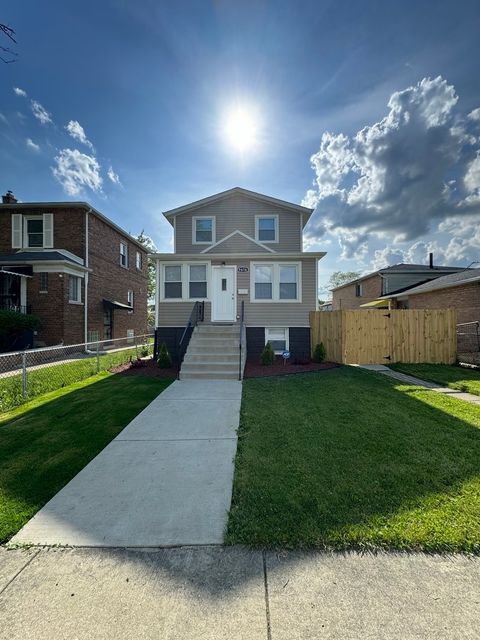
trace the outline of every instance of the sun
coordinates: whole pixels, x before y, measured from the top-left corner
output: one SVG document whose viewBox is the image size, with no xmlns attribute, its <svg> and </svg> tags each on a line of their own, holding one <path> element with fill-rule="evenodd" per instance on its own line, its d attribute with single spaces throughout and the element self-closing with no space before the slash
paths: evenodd
<svg viewBox="0 0 480 640">
<path fill-rule="evenodd" d="M 238 106 L 226 113 L 224 120 L 223 131 L 222 131 L 224 139 L 227 145 L 234 150 L 241 153 L 254 148 L 258 143 L 258 119 L 253 109 L 245 106 Z"/>
</svg>

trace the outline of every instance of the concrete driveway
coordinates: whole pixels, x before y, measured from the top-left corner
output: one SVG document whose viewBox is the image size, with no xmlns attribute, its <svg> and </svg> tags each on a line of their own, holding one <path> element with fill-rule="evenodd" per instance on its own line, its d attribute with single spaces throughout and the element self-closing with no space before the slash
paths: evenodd
<svg viewBox="0 0 480 640">
<path fill-rule="evenodd" d="M 147 547 L 152 546 L 212 544 L 222 543 L 231 497 L 241 398 L 241 381 L 206 381 L 175 381 L 140 414 L 93 460 L 32 518 L 11 542 L 40 545 L 105 546 Z M 108 406 L 101 406 L 98 411 L 108 411 Z"/>
</svg>

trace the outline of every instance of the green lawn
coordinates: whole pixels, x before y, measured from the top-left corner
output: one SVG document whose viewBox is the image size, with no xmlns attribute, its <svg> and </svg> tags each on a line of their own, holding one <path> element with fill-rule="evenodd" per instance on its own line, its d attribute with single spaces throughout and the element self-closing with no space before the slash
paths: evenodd
<svg viewBox="0 0 480 640">
<path fill-rule="evenodd" d="M 138 349 L 130 348 L 101 355 L 97 363 L 97 357 L 82 358 L 59 364 L 54 362 L 44 367 L 27 371 L 27 397 L 23 398 L 22 387 L 22 376 L 18 375 L 6 377 L 0 377 L 0 413 L 11 410 L 27 401 L 51 391 L 57 390 L 92 376 L 99 372 L 127 362 L 131 359 L 136 359 L 137 355 L 141 355 L 143 346 L 139 345 Z M 150 355 L 153 350 L 153 343 L 149 343 L 148 348 Z M 32 362 L 33 355 L 27 352 L 28 362 Z"/>
<path fill-rule="evenodd" d="M 147 405 L 170 384 L 171 380 L 157 379 L 140 376 L 125 376 L 102 373 L 94 377 L 61 390 L 47 394 L 11 412 L 0 417 L 0 543 L 8 540 L 52 497 L 94 457 Z"/>
<path fill-rule="evenodd" d="M 468 392 L 473 394 L 480 395 L 480 370 L 476 369 L 471 369 L 455 365 L 429 364 L 407 364 L 398 363 L 390 365 L 391 368 L 397 371 L 446 386 L 455 389 Z"/>
<path fill-rule="evenodd" d="M 480 552 L 480 407 L 417 387 L 411 387 L 375 373 L 346 367 L 329 371 L 286 377 L 245 380 L 244 386 L 233 499 L 227 534 L 227 542 L 272 547 L 385 548 Z"/>
</svg>

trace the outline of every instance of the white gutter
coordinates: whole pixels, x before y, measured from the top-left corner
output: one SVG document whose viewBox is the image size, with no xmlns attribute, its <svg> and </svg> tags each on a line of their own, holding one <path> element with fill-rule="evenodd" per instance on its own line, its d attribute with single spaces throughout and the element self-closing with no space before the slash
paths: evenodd
<svg viewBox="0 0 480 640">
<path fill-rule="evenodd" d="M 84 342 L 87 343 L 88 341 L 88 295 L 89 275 L 89 271 L 86 271 L 84 279 Z M 89 214 L 92 210 L 91 208 L 85 212 L 85 266 L 88 270 L 89 266 Z"/>
</svg>

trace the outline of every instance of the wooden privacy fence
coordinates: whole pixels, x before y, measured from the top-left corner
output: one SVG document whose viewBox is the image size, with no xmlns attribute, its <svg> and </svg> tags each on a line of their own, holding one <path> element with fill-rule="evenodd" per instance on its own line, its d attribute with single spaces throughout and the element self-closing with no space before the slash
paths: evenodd
<svg viewBox="0 0 480 640">
<path fill-rule="evenodd" d="M 416 363 L 454 363 L 456 359 L 456 309 L 440 309 L 438 310 L 342 310 L 329 312 L 321 311 L 310 312 L 311 344 L 313 350 L 316 344 L 323 342 L 326 352 L 326 358 L 330 361 L 347 364 L 386 364 L 395 362 Z"/>
</svg>

